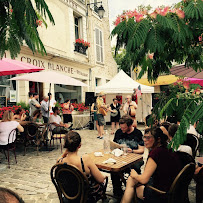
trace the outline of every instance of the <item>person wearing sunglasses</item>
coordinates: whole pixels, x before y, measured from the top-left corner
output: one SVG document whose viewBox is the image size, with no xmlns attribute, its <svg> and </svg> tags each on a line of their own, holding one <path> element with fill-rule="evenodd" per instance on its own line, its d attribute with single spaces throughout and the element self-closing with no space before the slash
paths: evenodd
<svg viewBox="0 0 203 203">
<path fill-rule="evenodd" d="M 181 169 L 181 164 L 177 154 L 171 150 L 167 148 L 167 142 L 168 138 L 159 127 L 154 127 L 151 129 L 146 129 L 145 134 L 143 138 L 145 146 L 150 150 L 148 158 L 144 172 L 140 176 L 135 170 L 131 170 L 131 173 L 128 179 L 126 189 L 123 197 L 121 203 L 130 203 L 134 197 L 136 192 L 138 198 L 144 200 L 144 202 L 157 203 L 166 202 L 167 200 L 161 198 L 152 190 L 148 187 L 143 186 L 148 183 L 152 176 L 152 182 L 153 182 L 152 186 L 160 190 L 164 191 L 168 191 L 175 178 Z"/>
</svg>

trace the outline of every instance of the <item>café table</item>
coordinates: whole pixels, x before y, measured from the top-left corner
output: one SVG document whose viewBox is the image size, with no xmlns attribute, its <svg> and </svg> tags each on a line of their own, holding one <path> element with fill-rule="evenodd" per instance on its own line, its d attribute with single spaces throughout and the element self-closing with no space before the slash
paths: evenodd
<svg viewBox="0 0 203 203">
<path fill-rule="evenodd" d="M 136 163 L 143 160 L 143 155 L 132 153 L 127 153 L 127 155 L 124 155 L 117 157 L 110 153 L 106 154 L 105 154 L 103 150 L 99 150 L 96 152 L 103 152 L 101 153 L 105 156 L 99 157 L 94 155 L 94 152 L 88 154 L 91 158 L 95 164 L 99 169 L 100 170 L 109 173 L 117 173 L 120 177 L 123 183 L 126 185 L 126 181 L 124 177 L 124 171 L 129 168 L 130 168 Z M 116 162 L 115 164 L 109 163 L 108 164 L 102 163 L 105 161 L 109 159 L 110 158 L 112 158 L 116 160 Z"/>
</svg>

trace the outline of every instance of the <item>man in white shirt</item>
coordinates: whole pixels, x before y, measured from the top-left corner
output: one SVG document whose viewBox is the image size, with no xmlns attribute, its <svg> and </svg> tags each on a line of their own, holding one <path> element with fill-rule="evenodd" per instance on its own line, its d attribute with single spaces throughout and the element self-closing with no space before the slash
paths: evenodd
<svg viewBox="0 0 203 203">
<path fill-rule="evenodd" d="M 56 100 L 52 98 L 52 94 L 50 93 L 48 93 L 48 98 L 50 95 L 50 106 L 49 104 L 50 108 L 50 113 L 52 116 L 53 112 L 52 108 L 55 107 L 56 103 Z"/>
<path fill-rule="evenodd" d="M 126 99 L 126 103 L 124 105 L 123 109 L 124 113 L 128 115 L 132 118 L 134 122 L 133 123 L 133 127 L 137 127 L 136 112 L 137 106 L 136 102 L 132 101 L 132 97 L 129 95 L 127 95 Z"/>
<path fill-rule="evenodd" d="M 58 115 L 60 112 L 59 108 L 58 107 L 54 107 L 53 110 L 53 115 L 50 116 L 50 121 L 52 133 L 52 135 L 55 134 L 63 134 L 67 133 L 70 129 L 69 129 L 71 126 L 67 124 L 65 124 L 61 121 L 61 117 Z"/>
<path fill-rule="evenodd" d="M 41 104 L 41 110 L 44 122 L 44 123 L 48 123 L 49 112 L 48 99 L 50 99 L 46 96 L 45 96 L 42 101 Z"/>
</svg>

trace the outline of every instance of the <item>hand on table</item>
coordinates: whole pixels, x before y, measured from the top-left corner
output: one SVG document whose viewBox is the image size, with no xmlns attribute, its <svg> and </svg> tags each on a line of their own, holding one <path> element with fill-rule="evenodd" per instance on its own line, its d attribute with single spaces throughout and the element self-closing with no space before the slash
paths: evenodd
<svg viewBox="0 0 203 203">
<path fill-rule="evenodd" d="M 132 153 L 134 151 L 130 148 L 127 148 L 128 153 Z"/>
</svg>

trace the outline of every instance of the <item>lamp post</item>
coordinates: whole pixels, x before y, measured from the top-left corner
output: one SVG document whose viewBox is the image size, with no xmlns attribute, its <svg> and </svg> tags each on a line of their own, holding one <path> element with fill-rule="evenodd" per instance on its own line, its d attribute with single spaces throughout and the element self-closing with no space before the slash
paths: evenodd
<svg viewBox="0 0 203 203">
<path fill-rule="evenodd" d="M 93 6 L 97 8 L 97 12 L 101 20 L 104 16 L 105 11 L 102 5 L 102 0 L 101 2 L 89 3 L 87 5 L 87 17 L 88 15 L 88 6 L 93 5 L 95 5 Z M 96 5 L 98 4 L 101 3 L 100 7 L 98 8 Z"/>
</svg>

